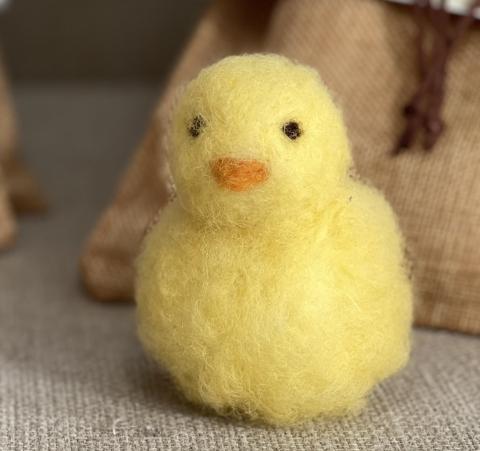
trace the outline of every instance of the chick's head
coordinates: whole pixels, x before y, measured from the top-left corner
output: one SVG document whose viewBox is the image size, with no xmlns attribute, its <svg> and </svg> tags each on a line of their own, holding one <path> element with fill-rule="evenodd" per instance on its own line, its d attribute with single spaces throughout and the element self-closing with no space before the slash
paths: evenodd
<svg viewBox="0 0 480 451">
<path fill-rule="evenodd" d="M 169 161 L 181 205 L 192 214 L 217 223 L 250 224 L 287 214 L 295 215 L 307 208 L 319 208 L 331 201 L 347 173 L 351 160 L 349 146 L 341 114 L 318 75 L 313 69 L 294 63 L 286 58 L 274 55 L 249 55 L 229 57 L 203 70 L 186 88 L 174 112 L 169 151 Z"/>
</svg>

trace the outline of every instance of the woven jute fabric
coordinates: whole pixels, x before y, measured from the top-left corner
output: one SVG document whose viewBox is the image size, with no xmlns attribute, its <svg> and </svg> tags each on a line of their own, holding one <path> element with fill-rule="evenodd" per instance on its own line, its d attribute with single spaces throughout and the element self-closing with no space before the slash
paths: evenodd
<svg viewBox="0 0 480 451">
<path fill-rule="evenodd" d="M 229 54 L 256 51 L 279 53 L 316 68 L 332 91 L 345 116 L 359 173 L 384 191 L 399 216 L 413 262 L 419 298 L 416 313 L 416 323 L 480 334 L 480 182 L 480 154 L 477 149 L 480 138 L 480 30 L 476 27 L 457 47 L 450 64 L 444 115 L 448 128 L 432 152 L 424 152 L 419 145 L 395 158 L 389 153 L 405 125 L 401 110 L 416 88 L 417 78 L 415 38 L 416 31 L 411 9 L 378 0 L 342 0 L 338 1 L 288 0 L 256 3 L 255 14 L 246 2 L 230 0 L 214 3 L 201 20 L 177 66 L 158 108 L 144 142 L 137 151 L 123 180 L 116 198 L 104 214 L 89 240 L 82 262 L 86 283 L 94 295 L 104 299 L 127 298 L 132 294 L 133 260 L 146 225 L 167 199 L 166 177 L 162 176 L 164 148 L 163 140 L 171 97 L 179 85 L 194 76 L 200 68 Z"/>
<path fill-rule="evenodd" d="M 7 182 L 3 167 L 5 162 L 12 152 L 12 144 L 15 139 L 15 130 L 8 89 L 1 61 L 0 59 L 0 251 L 13 243 L 16 230 L 16 225 L 7 189 Z"/>
<path fill-rule="evenodd" d="M 18 134 L 11 93 L 1 59 L 0 60 L 0 249 L 9 246 L 13 243 L 16 228 L 14 216 L 12 210 L 19 212 L 34 212 L 43 211 L 46 207 L 45 200 L 37 183 L 20 158 L 18 150 Z"/>
<path fill-rule="evenodd" d="M 37 145 L 25 149 L 25 155 L 39 170 L 56 210 L 42 220 L 26 224 L 21 245 L 0 257 L 0 451 L 81 451 L 87 450 L 232 451 L 478 451 L 480 447 L 480 370 L 479 337 L 441 331 L 414 330 L 412 358 L 405 370 L 378 386 L 369 397 L 365 410 L 357 417 L 314 421 L 298 427 L 275 428 L 222 418 L 201 411 L 182 400 L 167 373 L 146 358 L 136 337 L 134 305 L 105 305 L 90 301 L 76 283 L 76 262 L 79 244 L 111 192 L 115 178 L 128 156 L 128 143 L 134 143 L 156 90 L 150 86 L 70 85 L 66 87 L 50 85 L 23 86 L 16 91 L 25 121 L 25 140 Z"/>
<path fill-rule="evenodd" d="M 11 208 L 6 188 L 6 186 L 3 174 L 0 167 L 0 251 L 10 246 L 14 240 L 15 235 L 16 231 L 16 226 L 13 214 Z"/>
</svg>

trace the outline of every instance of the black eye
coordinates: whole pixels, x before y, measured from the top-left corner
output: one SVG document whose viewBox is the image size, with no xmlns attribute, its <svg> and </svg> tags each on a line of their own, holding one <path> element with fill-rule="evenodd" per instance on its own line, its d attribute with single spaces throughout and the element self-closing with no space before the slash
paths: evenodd
<svg viewBox="0 0 480 451">
<path fill-rule="evenodd" d="M 192 120 L 188 129 L 189 134 L 193 137 L 195 138 L 199 136 L 203 128 L 205 127 L 206 123 L 204 119 L 201 115 L 196 115 Z"/>
<path fill-rule="evenodd" d="M 289 138 L 289 139 L 294 140 L 301 136 L 302 132 L 298 123 L 296 122 L 290 121 L 292 122 L 285 123 L 282 128 L 283 133 Z"/>
</svg>

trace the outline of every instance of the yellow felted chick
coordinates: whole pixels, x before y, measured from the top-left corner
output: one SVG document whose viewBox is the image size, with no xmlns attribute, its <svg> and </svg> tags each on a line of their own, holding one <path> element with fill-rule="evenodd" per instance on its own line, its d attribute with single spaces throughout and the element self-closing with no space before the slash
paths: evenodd
<svg viewBox="0 0 480 451">
<path fill-rule="evenodd" d="M 338 415 L 358 410 L 372 386 L 401 368 L 408 359 L 411 321 L 412 291 L 405 269 L 402 238 L 390 206 L 378 191 L 350 177 L 351 155 L 342 116 L 315 71 L 275 55 L 231 56 L 203 70 L 187 87 L 174 112 L 168 157 L 178 197 L 167 207 L 146 238 L 137 265 L 136 295 L 140 338 L 148 352 L 170 372 L 179 388 L 192 402 L 210 407 L 219 413 L 239 415 L 277 425 L 295 423 L 321 415 Z"/>
</svg>

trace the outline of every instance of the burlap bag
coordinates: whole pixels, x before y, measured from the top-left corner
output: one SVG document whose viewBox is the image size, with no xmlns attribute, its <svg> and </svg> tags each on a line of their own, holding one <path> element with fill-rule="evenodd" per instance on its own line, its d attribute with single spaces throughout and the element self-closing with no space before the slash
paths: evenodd
<svg viewBox="0 0 480 451">
<path fill-rule="evenodd" d="M 0 60 L 0 249 L 11 245 L 14 239 L 16 229 L 12 209 L 18 212 L 34 212 L 43 211 L 46 207 L 45 200 L 37 183 L 21 161 L 18 152 L 18 137 L 14 111 L 9 87 L 1 59 Z"/>
<path fill-rule="evenodd" d="M 103 215 L 88 242 L 81 262 L 86 283 L 94 295 L 103 299 L 131 298 L 133 275 L 132 263 L 146 225 L 165 202 L 167 196 L 166 177 L 162 175 L 163 138 L 169 101 L 176 87 L 196 74 L 200 68 L 228 54 L 252 51 L 265 51 L 279 53 L 317 68 L 344 111 L 359 172 L 383 190 L 398 214 L 413 257 L 419 297 L 416 313 L 416 324 L 480 333 L 480 180 L 480 123 L 480 30 L 476 28 L 461 42 L 451 61 L 444 115 L 448 128 L 432 152 L 426 153 L 418 147 L 394 158 L 389 152 L 404 126 L 401 110 L 416 87 L 415 27 L 410 8 L 391 4 L 380 0 L 280 0 L 276 2 L 257 2 L 254 10 L 248 2 L 223 0 L 213 4 L 200 23 L 176 68 L 144 141 L 137 151 L 112 204 Z"/>
<path fill-rule="evenodd" d="M 0 167 L 0 251 L 8 247 L 13 243 L 15 236 L 16 230 L 16 226 L 8 197 L 5 180 L 2 172 Z"/>
</svg>

